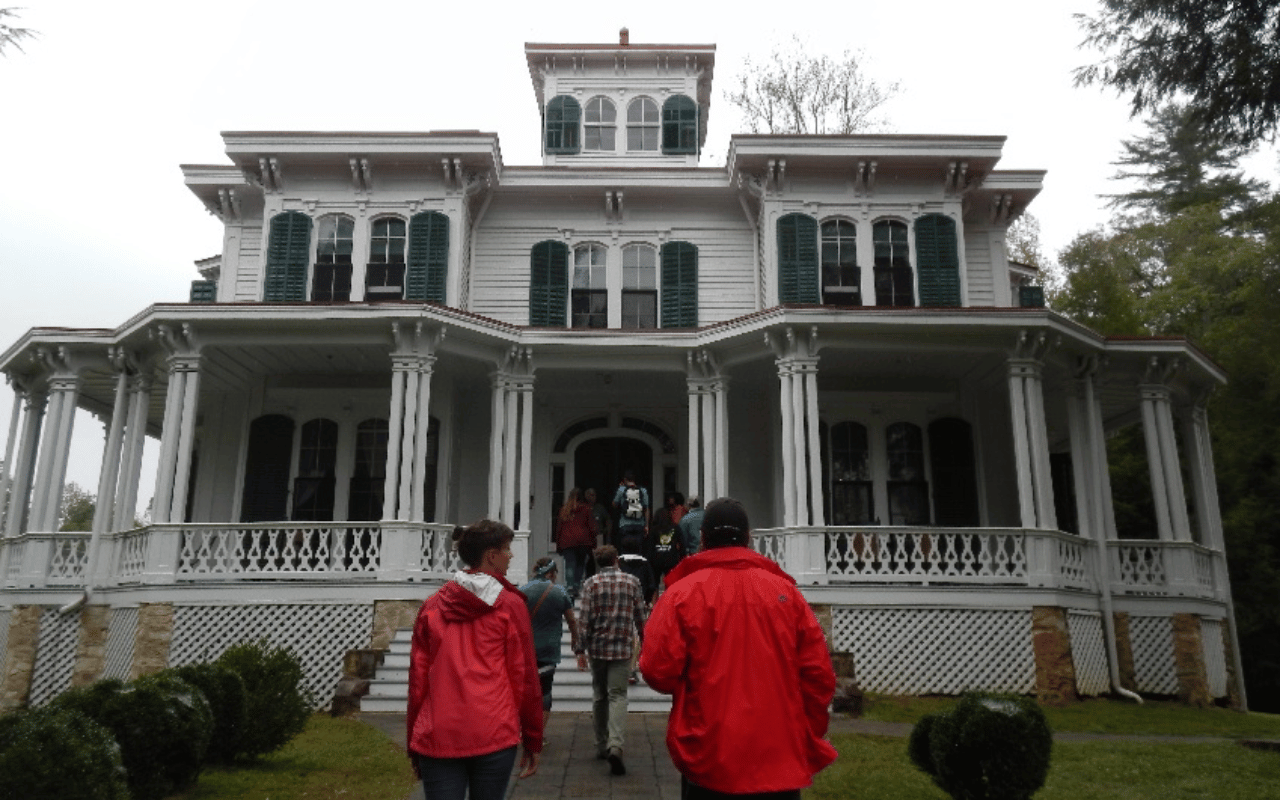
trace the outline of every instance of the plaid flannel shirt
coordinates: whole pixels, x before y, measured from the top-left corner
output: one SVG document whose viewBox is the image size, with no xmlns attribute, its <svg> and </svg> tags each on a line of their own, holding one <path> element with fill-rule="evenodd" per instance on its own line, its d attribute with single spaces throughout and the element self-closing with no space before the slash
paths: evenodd
<svg viewBox="0 0 1280 800">
<path fill-rule="evenodd" d="M 640 581 L 634 576 L 623 573 L 617 566 L 604 568 L 585 582 L 582 591 L 582 605 L 579 619 L 579 652 L 585 652 L 591 659 L 612 660 L 630 659 L 632 655 L 633 631 L 642 631 L 645 617 L 645 608 Z"/>
</svg>

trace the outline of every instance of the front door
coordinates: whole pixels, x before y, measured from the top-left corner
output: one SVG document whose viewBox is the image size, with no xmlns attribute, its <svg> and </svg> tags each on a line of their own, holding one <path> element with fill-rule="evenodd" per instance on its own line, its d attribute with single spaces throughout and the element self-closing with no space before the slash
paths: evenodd
<svg viewBox="0 0 1280 800">
<path fill-rule="evenodd" d="M 599 502 L 604 504 L 614 515 L 615 528 L 617 517 L 610 504 L 623 474 L 627 470 L 634 472 L 637 483 L 648 489 L 652 503 L 655 491 L 653 484 L 653 453 L 651 447 L 642 440 L 626 437 L 605 437 L 586 441 L 577 446 L 574 456 L 573 485 L 580 487 L 584 492 L 588 488 L 594 488 Z"/>
</svg>

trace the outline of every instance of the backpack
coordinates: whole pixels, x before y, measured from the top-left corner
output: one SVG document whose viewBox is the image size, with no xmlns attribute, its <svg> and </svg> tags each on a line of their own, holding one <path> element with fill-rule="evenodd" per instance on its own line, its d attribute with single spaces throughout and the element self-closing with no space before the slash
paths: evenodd
<svg viewBox="0 0 1280 800">
<path fill-rule="evenodd" d="M 672 528 L 665 531 L 658 535 L 653 546 L 653 560 L 660 570 L 667 571 L 674 567 L 682 559 L 682 544 L 676 530 Z"/>
<path fill-rule="evenodd" d="M 639 519 L 643 518 L 643 505 L 641 499 L 641 488 L 634 486 L 628 486 L 625 491 L 625 508 L 624 515 L 628 518 L 635 519 Z"/>
</svg>

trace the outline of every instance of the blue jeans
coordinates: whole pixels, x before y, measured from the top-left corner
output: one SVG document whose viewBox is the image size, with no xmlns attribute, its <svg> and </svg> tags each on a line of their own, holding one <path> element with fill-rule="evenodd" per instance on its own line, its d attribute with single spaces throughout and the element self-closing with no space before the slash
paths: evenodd
<svg viewBox="0 0 1280 800">
<path fill-rule="evenodd" d="M 561 554 L 565 561 L 566 590 L 570 597 L 576 599 L 580 592 L 581 585 L 585 579 L 586 567 L 588 562 L 592 557 L 592 549 L 589 545 L 566 548 Z"/>
<path fill-rule="evenodd" d="M 465 800 L 470 789 L 470 800 L 503 800 L 516 759 L 518 747 L 514 746 L 493 753 L 461 758 L 435 758 L 414 754 L 419 773 L 427 800 Z"/>
</svg>

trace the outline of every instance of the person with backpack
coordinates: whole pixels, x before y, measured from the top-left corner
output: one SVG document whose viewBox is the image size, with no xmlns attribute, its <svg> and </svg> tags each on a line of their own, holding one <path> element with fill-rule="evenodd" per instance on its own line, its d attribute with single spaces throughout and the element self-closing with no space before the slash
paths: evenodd
<svg viewBox="0 0 1280 800">
<path fill-rule="evenodd" d="M 625 552 L 628 537 L 635 537 L 635 552 L 640 552 L 650 524 L 650 502 L 647 490 L 636 483 L 634 473 L 629 470 L 625 472 L 613 499 L 613 507 L 619 513 L 618 532 L 618 549 Z"/>
</svg>

